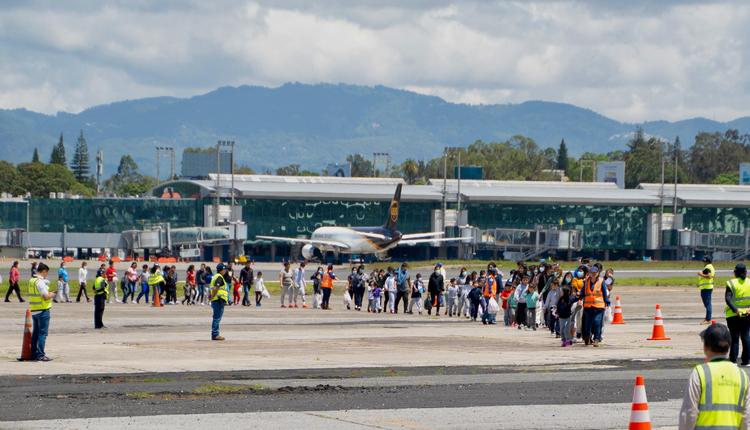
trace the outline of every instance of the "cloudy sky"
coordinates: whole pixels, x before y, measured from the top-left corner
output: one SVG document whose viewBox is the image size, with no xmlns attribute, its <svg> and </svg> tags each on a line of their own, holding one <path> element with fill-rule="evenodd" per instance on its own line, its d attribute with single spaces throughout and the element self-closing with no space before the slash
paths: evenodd
<svg viewBox="0 0 750 430">
<path fill-rule="evenodd" d="M 220 86 L 245 84 L 275 86 L 289 81 L 386 85 L 440 96 L 451 101 L 470 103 L 511 103 L 534 99 L 567 102 L 587 107 L 619 120 L 634 121 L 702 116 L 723 121 L 750 114 L 750 1 L 541 1 L 343 0 L 207 1 L 203 0 L 41 1 L 5 0 L 0 3 L 0 108 L 24 107 L 40 112 L 79 111 L 89 106 L 124 99 L 160 95 L 188 96 L 208 91 Z"/>
</svg>

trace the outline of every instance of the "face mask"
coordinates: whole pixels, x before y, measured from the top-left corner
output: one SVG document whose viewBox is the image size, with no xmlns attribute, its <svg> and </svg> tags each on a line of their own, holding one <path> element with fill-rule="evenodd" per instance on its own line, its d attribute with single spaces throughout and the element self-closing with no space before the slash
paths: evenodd
<svg viewBox="0 0 750 430">
<path fill-rule="evenodd" d="M 605 281 L 605 285 L 609 286 L 612 285 L 614 279 L 612 278 L 607 278 Z"/>
<path fill-rule="evenodd" d="M 437 274 L 441 273 L 440 272 L 440 270 L 439 269 L 435 269 L 434 273 Z"/>
</svg>

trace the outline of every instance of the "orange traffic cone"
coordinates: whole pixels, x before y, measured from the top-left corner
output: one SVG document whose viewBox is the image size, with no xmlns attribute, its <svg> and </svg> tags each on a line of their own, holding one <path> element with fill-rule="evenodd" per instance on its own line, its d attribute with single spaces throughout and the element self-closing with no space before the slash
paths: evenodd
<svg viewBox="0 0 750 430">
<path fill-rule="evenodd" d="M 162 307 L 163 305 L 161 302 L 158 286 L 154 286 L 153 294 L 152 307 Z"/>
<path fill-rule="evenodd" d="M 639 375 L 636 378 L 631 409 L 631 414 L 629 426 L 629 430 L 651 430 L 650 417 L 645 387 L 644 377 Z"/>
<path fill-rule="evenodd" d="M 25 318 L 25 322 L 22 345 L 22 350 L 21 357 L 18 358 L 18 361 L 28 361 L 32 360 L 31 342 L 32 336 L 32 323 L 31 312 L 27 309 Z"/>
<path fill-rule="evenodd" d="M 661 312 L 661 308 L 659 304 L 656 304 L 656 311 L 654 319 L 654 323 L 653 327 L 652 336 L 646 340 L 670 340 L 672 338 L 666 337 L 665 333 L 663 320 Z"/>
<path fill-rule="evenodd" d="M 613 320 L 611 324 L 625 324 L 623 317 L 622 311 L 621 307 L 620 296 L 616 296 L 616 302 L 614 311 Z"/>
</svg>

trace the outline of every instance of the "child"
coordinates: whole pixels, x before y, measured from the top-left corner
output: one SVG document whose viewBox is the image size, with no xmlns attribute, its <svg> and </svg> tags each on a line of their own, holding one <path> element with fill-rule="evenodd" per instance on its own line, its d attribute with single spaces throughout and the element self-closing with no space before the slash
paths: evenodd
<svg viewBox="0 0 750 430">
<path fill-rule="evenodd" d="M 233 304 L 235 305 L 239 305 L 240 303 L 241 298 L 241 294 L 240 294 L 242 286 L 238 279 L 237 278 L 233 278 Z"/>
<path fill-rule="evenodd" d="M 470 280 L 471 278 L 467 275 L 467 281 L 462 287 L 462 293 L 461 297 L 459 301 L 459 314 L 463 314 L 467 319 L 470 317 L 470 302 L 468 298 L 468 295 L 472 288 L 472 285 Z"/>
<path fill-rule="evenodd" d="M 539 295 L 536 291 L 536 287 L 530 285 L 525 295 L 526 299 L 526 303 L 528 312 L 527 323 L 527 327 L 532 328 L 535 332 L 537 328 L 536 318 L 537 308 L 539 300 Z"/>
<path fill-rule="evenodd" d="M 512 309 L 510 301 L 513 294 L 513 283 L 509 280 L 505 285 L 503 290 L 500 296 L 502 303 L 501 307 L 502 307 L 504 315 L 504 325 L 507 327 L 511 326 L 512 322 Z"/>
<path fill-rule="evenodd" d="M 377 282 L 373 282 L 373 289 L 372 293 L 373 297 L 373 304 L 374 308 L 373 312 L 377 311 L 377 313 L 382 313 L 382 304 L 381 297 L 383 292 L 381 287 Z"/>
<path fill-rule="evenodd" d="M 450 283 L 448 289 L 448 301 L 447 306 L 448 312 L 448 316 L 451 317 L 454 315 L 459 316 L 457 307 L 458 299 L 458 293 L 459 289 L 456 283 L 456 279 L 451 277 Z"/>
<path fill-rule="evenodd" d="M 408 309 L 408 314 L 413 314 L 413 309 L 416 304 L 417 311 L 421 315 L 422 311 L 422 295 L 425 291 L 421 273 L 417 273 L 415 282 L 412 285 L 411 297 Z"/>
<path fill-rule="evenodd" d="M 371 282 L 367 284 L 368 303 L 367 312 L 375 312 L 374 307 L 374 290 L 372 282 Z"/>
<path fill-rule="evenodd" d="M 263 296 L 263 292 L 265 291 L 265 287 L 263 279 L 263 273 L 259 271 L 254 281 L 254 287 L 256 307 L 261 307 L 261 303 Z"/>
<path fill-rule="evenodd" d="M 474 282 L 471 290 L 468 295 L 468 297 L 470 304 L 470 316 L 472 321 L 476 322 L 477 320 L 480 302 L 482 297 L 482 292 L 478 282 Z"/>
<path fill-rule="evenodd" d="M 578 300 L 577 297 L 572 295 L 570 287 L 564 287 L 562 290 L 562 294 L 558 301 L 556 306 L 557 316 L 559 320 L 559 329 L 562 339 L 561 347 L 565 347 L 573 345 L 573 334 L 574 328 L 571 323 L 572 311 L 571 313 L 572 304 Z"/>
<path fill-rule="evenodd" d="M 527 274 L 521 277 L 521 282 L 515 290 L 514 295 L 514 300 L 516 304 L 515 312 L 516 318 L 516 324 L 518 329 L 521 330 L 523 326 L 527 324 L 527 309 L 526 294 L 530 277 Z"/>
<path fill-rule="evenodd" d="M 555 308 L 560 297 L 559 281 L 555 280 L 551 284 L 550 289 L 545 300 L 544 306 L 545 312 L 545 322 L 551 333 L 556 333 L 556 338 L 560 338 L 558 323 L 558 319 Z"/>
</svg>

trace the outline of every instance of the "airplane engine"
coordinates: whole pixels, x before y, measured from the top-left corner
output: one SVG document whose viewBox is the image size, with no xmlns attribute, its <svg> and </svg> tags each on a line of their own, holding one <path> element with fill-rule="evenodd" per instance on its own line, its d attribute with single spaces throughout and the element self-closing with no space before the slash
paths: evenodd
<svg viewBox="0 0 750 430">
<path fill-rule="evenodd" d="M 302 256 L 307 260 L 311 260 L 315 258 L 315 254 L 317 249 L 312 245 L 311 244 L 307 244 L 302 247 L 301 252 Z"/>
</svg>

